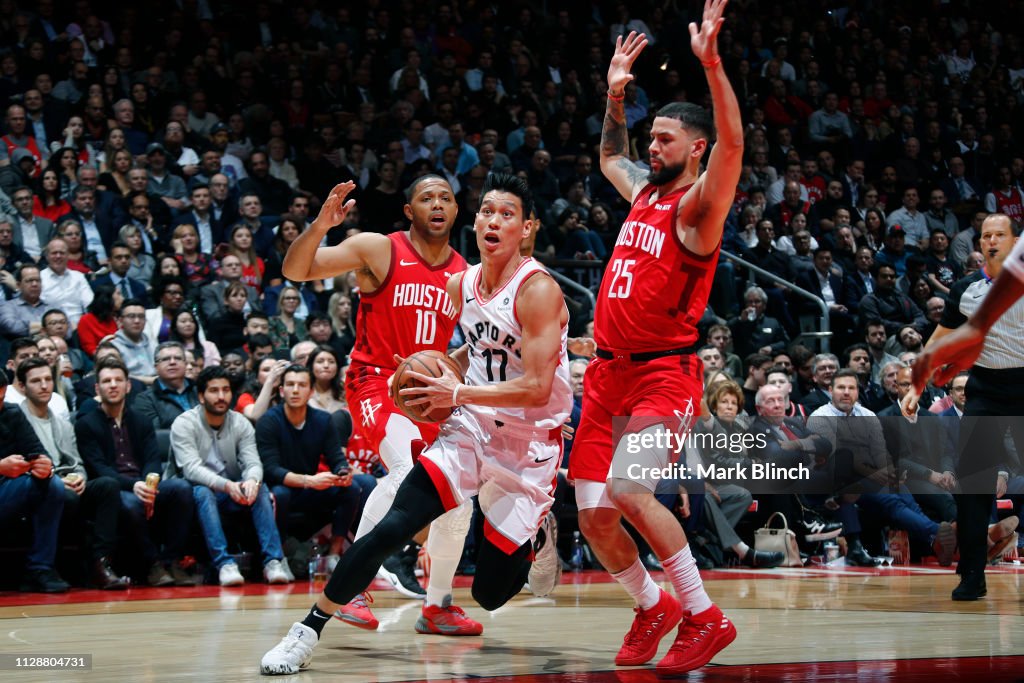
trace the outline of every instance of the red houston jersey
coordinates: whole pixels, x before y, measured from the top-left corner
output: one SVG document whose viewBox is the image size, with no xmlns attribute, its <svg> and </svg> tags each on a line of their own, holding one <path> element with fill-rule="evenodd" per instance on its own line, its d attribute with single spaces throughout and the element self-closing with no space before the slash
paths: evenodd
<svg viewBox="0 0 1024 683">
<path fill-rule="evenodd" d="M 649 185 L 640 192 L 619 232 L 612 255 L 603 278 L 595 313 L 595 337 L 598 347 L 610 351 L 627 353 L 670 350 L 691 345 L 698 340 L 697 323 L 704 314 L 720 247 L 705 256 L 696 255 L 682 245 L 675 228 L 679 204 L 690 185 L 652 201 L 655 186 Z"/>
<path fill-rule="evenodd" d="M 356 324 L 356 342 L 351 354 L 352 361 L 382 368 L 395 369 L 393 353 L 405 357 L 419 351 L 430 349 L 446 351 L 458 318 L 457 311 L 444 289 L 450 277 L 466 269 L 467 265 L 462 256 L 453 251 L 450 258 L 441 265 L 431 266 L 416 252 L 404 231 L 387 235 L 392 244 L 391 262 L 385 279 L 376 291 L 361 295 Z"/>
</svg>

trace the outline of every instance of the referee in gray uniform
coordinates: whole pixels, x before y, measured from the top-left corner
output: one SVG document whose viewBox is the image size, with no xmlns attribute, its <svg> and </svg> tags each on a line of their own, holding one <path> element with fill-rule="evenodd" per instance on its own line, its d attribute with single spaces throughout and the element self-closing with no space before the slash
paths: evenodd
<svg viewBox="0 0 1024 683">
<path fill-rule="evenodd" d="M 988 526 L 994 505 L 997 482 L 1005 486 L 1007 475 L 1007 452 L 1003 441 L 1009 428 L 1019 453 L 1024 445 L 1024 298 L 1013 304 L 988 332 L 982 350 L 970 372 L 966 390 L 966 404 L 960 430 L 958 476 L 961 493 L 956 496 L 960 559 L 957 569 L 961 581 L 952 594 L 953 600 L 976 600 L 986 595 L 984 571 L 987 560 Z M 929 341 L 929 347 L 965 323 L 978 309 L 1000 274 L 1019 234 L 1019 229 L 1006 214 L 990 214 L 982 224 L 980 244 L 985 260 L 984 269 L 953 284 L 942 321 Z"/>
</svg>

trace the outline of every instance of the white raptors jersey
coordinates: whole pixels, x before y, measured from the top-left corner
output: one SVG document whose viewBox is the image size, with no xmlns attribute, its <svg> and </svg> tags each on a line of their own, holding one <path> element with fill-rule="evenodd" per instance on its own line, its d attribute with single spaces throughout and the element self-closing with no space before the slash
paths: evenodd
<svg viewBox="0 0 1024 683">
<path fill-rule="evenodd" d="M 481 296 L 478 285 L 482 272 L 482 265 L 474 265 L 467 270 L 461 281 L 462 310 L 459 324 L 469 345 L 469 369 L 464 382 L 469 385 L 481 385 L 512 380 L 524 376 L 524 369 L 521 355 L 522 329 L 515 306 L 519 289 L 528 278 L 539 272 L 546 273 L 545 268 L 532 258 L 526 258 L 520 265 L 509 282 L 487 299 Z M 560 360 L 547 404 L 541 407 L 501 408 L 474 405 L 462 407 L 470 410 L 478 417 L 485 417 L 505 423 L 516 424 L 547 430 L 561 426 L 570 414 L 572 403 L 572 393 L 569 378 L 567 351 L 567 326 L 562 326 Z"/>
</svg>

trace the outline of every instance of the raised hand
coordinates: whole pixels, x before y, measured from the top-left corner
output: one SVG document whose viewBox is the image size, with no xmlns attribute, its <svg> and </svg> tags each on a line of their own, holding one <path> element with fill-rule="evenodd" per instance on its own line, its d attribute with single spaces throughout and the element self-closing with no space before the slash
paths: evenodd
<svg viewBox="0 0 1024 683">
<path fill-rule="evenodd" d="M 648 43 L 646 36 L 633 31 L 623 40 L 622 36 L 617 37 L 615 50 L 609 65 L 607 80 L 609 92 L 617 96 L 622 94 L 627 83 L 635 78 L 631 71 L 634 62 L 639 54 Z"/>
<path fill-rule="evenodd" d="M 688 27 L 691 38 L 691 47 L 695 55 L 702 63 L 707 64 L 713 62 L 718 55 L 717 48 L 717 37 L 724 20 L 723 15 L 727 0 L 705 0 L 702 20 L 699 29 L 696 23 L 691 22 Z"/>
<path fill-rule="evenodd" d="M 346 181 L 335 186 L 328 197 L 324 202 L 314 223 L 321 227 L 329 228 L 342 224 L 348 212 L 355 204 L 355 199 L 346 199 L 356 186 L 354 181 Z"/>
</svg>

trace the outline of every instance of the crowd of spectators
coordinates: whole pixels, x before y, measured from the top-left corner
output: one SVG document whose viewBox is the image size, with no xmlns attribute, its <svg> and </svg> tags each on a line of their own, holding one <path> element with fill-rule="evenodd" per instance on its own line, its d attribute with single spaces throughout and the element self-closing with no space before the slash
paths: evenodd
<svg viewBox="0 0 1024 683">
<path fill-rule="evenodd" d="M 533 255 L 595 291 L 627 207 L 599 170 L 608 59 L 617 36 L 633 29 L 647 34 L 649 43 L 624 94 L 632 159 L 645 165 L 653 112 L 669 101 L 710 102 L 685 37 L 695 9 L 670 1 L 483 4 L 460 1 L 346 3 L 190 0 L 136 6 L 87 0 L 0 3 L 0 357 L 6 364 L 6 401 L 0 422 L 22 438 L 17 401 L 41 443 L 5 440 L 6 453 L 48 454 L 60 476 L 45 480 L 45 457 L 0 466 L 0 512 L 18 511 L 30 500 L 38 525 L 66 498 L 66 514 L 90 519 L 95 581 L 110 588 L 124 585 L 110 539 L 129 531 L 142 539 L 143 574 L 154 584 L 193 582 L 182 563 L 188 533 L 173 522 L 195 506 L 215 569 L 231 566 L 216 518 L 234 505 L 252 509 L 268 580 L 280 581 L 289 569 L 272 537 L 291 531 L 280 510 L 332 501 L 330 554 L 336 554 L 374 479 L 376 456 L 336 424 L 339 442 L 323 445 L 324 464 L 285 466 L 256 446 L 265 420 L 292 437 L 285 422 L 288 368 L 309 367 L 310 410 L 347 417 L 342 386 L 360 296 L 348 277 L 294 284 L 281 275 L 282 258 L 335 183 L 355 180 L 357 207 L 326 239 L 333 244 L 356 232 L 405 229 L 403 188 L 425 173 L 440 173 L 453 185 L 461 211 L 451 241 L 472 260 L 475 247 L 467 232 L 488 172 L 511 169 L 528 179 L 542 220 Z M 745 163 L 722 248 L 778 277 L 766 278 L 722 257 L 701 332 L 708 383 L 737 387 L 738 414 L 761 415 L 760 394 L 774 370 L 782 367 L 792 388 L 782 402 L 788 417 L 806 416 L 835 402 L 832 382 L 842 366 L 856 371 L 859 407 L 886 410 L 900 391 L 899 374 L 941 320 L 951 285 L 986 262 L 978 244 L 982 220 L 993 211 L 1024 219 L 1024 42 L 998 3 L 938 3 L 927 13 L 914 2 L 773 2 L 732 0 L 718 47 L 740 102 L 746 129 Z M 234 459 L 219 466 L 205 451 L 191 457 L 176 427 L 183 413 L 191 414 L 192 447 L 214 423 L 227 390 Z M 61 588 L 52 560 L 56 532 L 34 535 L 29 588 Z M 821 297 L 828 306 L 833 356 L 816 354 L 819 309 L 790 284 Z M 574 334 L 585 333 L 591 316 L 585 297 L 567 289 Z M 128 509 L 131 529 L 112 530 L 112 508 Z M 276 526 L 265 518 L 269 484 L 278 503 Z M 152 444 L 169 430 L 176 448 L 170 457 Z M 144 478 L 155 472 L 168 476 L 153 495 Z M 287 495 L 300 486 L 344 495 Z M 339 449 L 347 453 L 350 475 L 339 475 Z M 956 404 L 939 389 L 937 409 Z M 70 416 L 74 434 L 57 425 Z"/>
</svg>

